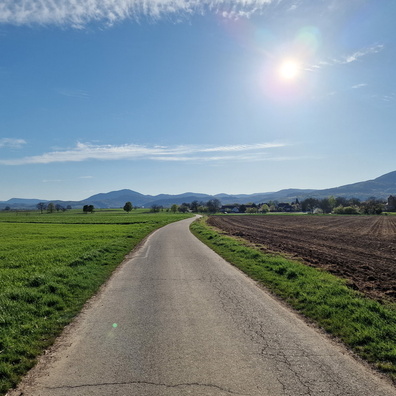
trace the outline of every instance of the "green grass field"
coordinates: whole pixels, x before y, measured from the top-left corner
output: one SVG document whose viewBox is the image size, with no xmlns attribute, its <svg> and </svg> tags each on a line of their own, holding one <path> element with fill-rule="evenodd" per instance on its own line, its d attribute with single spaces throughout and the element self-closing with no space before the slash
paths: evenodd
<svg viewBox="0 0 396 396">
<path fill-rule="evenodd" d="M 293 307 L 315 322 L 321 327 L 341 340 L 359 355 L 396 381 L 396 305 L 383 305 L 376 301 L 366 298 L 361 294 L 347 287 L 346 282 L 324 271 L 307 266 L 299 262 L 284 258 L 280 255 L 264 253 L 243 240 L 223 235 L 207 225 L 204 219 L 190 225 L 192 232 L 201 240 L 229 262 L 285 300 Z"/>
<path fill-rule="evenodd" d="M 9 388 L 16 385 L 20 378 L 35 362 L 36 357 L 51 344 L 63 328 L 79 311 L 88 298 L 92 296 L 122 261 L 125 255 L 152 231 L 171 222 L 186 218 L 190 215 L 164 213 L 146 213 L 140 209 L 127 213 L 121 210 L 101 211 L 85 214 L 78 210 L 51 214 L 35 212 L 0 212 L 0 340 L 0 394 L 4 394 Z"/>
</svg>

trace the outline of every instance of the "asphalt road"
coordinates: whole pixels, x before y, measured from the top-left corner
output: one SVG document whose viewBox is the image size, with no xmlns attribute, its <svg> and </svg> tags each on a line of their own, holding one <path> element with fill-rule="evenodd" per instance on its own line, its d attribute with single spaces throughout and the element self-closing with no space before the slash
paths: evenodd
<svg viewBox="0 0 396 396">
<path fill-rule="evenodd" d="M 55 347 L 30 374 L 19 389 L 11 395 L 38 396 L 110 396 L 200 395 L 315 396 L 396 396 L 395 388 L 354 359 L 340 346 L 332 342 L 262 290 L 253 282 L 214 253 L 189 233 L 189 219 L 165 227 L 152 234 L 141 248 L 117 270 L 110 282 L 58 341 Z"/>
</svg>

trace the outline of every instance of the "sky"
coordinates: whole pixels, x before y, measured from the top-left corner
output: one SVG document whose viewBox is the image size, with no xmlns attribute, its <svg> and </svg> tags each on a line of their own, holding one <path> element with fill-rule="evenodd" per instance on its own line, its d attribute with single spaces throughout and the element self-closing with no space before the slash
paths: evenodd
<svg viewBox="0 0 396 396">
<path fill-rule="evenodd" d="M 396 2 L 390 0 L 79 0 L 0 0 L 0 201 L 16 197 L 55 200 L 81 200 L 97 193 L 129 189 L 145 194 L 178 194 L 186 192 L 244 194 L 276 191 L 287 188 L 323 189 L 371 179 L 396 170 L 396 23 Z"/>
</svg>

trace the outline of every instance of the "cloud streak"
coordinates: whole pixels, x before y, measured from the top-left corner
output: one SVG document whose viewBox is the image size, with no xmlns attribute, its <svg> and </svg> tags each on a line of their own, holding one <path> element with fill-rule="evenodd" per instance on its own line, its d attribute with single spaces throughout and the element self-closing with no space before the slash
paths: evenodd
<svg viewBox="0 0 396 396">
<path fill-rule="evenodd" d="M 354 85 L 350 88 L 354 89 L 358 89 L 366 87 L 368 84 L 364 83 L 362 83 Z"/>
<path fill-rule="evenodd" d="M 349 55 L 338 58 L 334 58 L 330 60 L 325 61 L 321 61 L 315 64 L 307 66 L 305 69 L 307 71 L 313 71 L 327 67 L 338 65 L 343 65 L 352 63 L 357 61 L 361 58 L 365 57 L 372 54 L 376 54 L 382 51 L 386 47 L 382 44 L 377 44 L 379 45 L 374 45 L 370 47 L 364 48 Z"/>
<path fill-rule="evenodd" d="M 46 24 L 69 25 L 80 27 L 90 22 L 97 21 L 104 21 L 109 24 L 128 19 L 140 20 L 143 16 L 158 20 L 166 15 L 178 15 L 183 14 L 188 15 L 206 10 L 218 12 L 226 16 L 248 16 L 252 13 L 262 9 L 275 0 L 105 0 L 2 0 L 0 4 L 0 23 L 6 23 L 18 25 L 29 24 Z"/>
<path fill-rule="evenodd" d="M 4 147 L 15 148 L 21 148 L 25 143 L 26 145 L 26 141 L 22 139 L 8 138 L 0 138 L 0 148 L 6 148 Z"/>
<path fill-rule="evenodd" d="M 60 94 L 60 95 L 72 98 L 83 99 L 88 99 L 89 97 L 89 93 L 83 90 L 61 90 L 57 92 Z"/>
<path fill-rule="evenodd" d="M 128 144 L 119 146 L 111 145 L 97 145 L 78 142 L 75 148 L 64 150 L 59 150 L 46 153 L 37 156 L 33 156 L 15 159 L 0 160 L 0 164 L 5 165 L 49 164 L 52 163 L 79 162 L 91 160 L 115 161 L 116 160 L 140 160 L 163 161 L 177 161 L 181 162 L 192 161 L 210 161 L 214 162 L 239 160 L 241 161 L 256 160 L 260 158 L 265 159 L 269 149 L 284 147 L 287 145 L 280 143 L 264 143 L 245 145 L 211 146 L 212 147 L 204 146 L 182 145 L 173 147 L 167 146 L 148 146 Z M 214 157 L 212 153 L 218 154 Z"/>
<path fill-rule="evenodd" d="M 357 51 L 354 53 L 348 56 L 344 59 L 339 60 L 338 63 L 344 64 L 351 63 L 356 61 L 362 57 L 364 57 L 370 54 L 375 54 L 382 51 L 384 49 L 384 45 L 380 44 L 381 45 L 377 45 Z M 334 61 L 337 62 L 337 61 L 338 60 Z"/>
</svg>

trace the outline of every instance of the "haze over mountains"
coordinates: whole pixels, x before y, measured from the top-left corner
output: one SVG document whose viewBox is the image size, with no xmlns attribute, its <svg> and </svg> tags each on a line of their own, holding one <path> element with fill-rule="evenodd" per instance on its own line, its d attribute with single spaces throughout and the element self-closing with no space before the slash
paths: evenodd
<svg viewBox="0 0 396 396">
<path fill-rule="evenodd" d="M 211 195 L 207 194 L 189 192 L 177 195 L 161 194 L 155 196 L 142 194 L 138 192 L 127 189 L 105 193 L 99 193 L 80 201 L 69 201 L 55 200 L 13 198 L 7 201 L 0 202 L 0 210 L 8 206 L 12 209 L 28 209 L 35 208 L 38 202 L 51 202 L 65 206 L 69 205 L 73 208 L 80 208 L 86 204 L 91 204 L 98 208 L 119 208 L 124 206 L 125 202 L 130 201 L 135 206 L 151 207 L 153 205 L 160 205 L 166 207 L 176 204 L 189 203 L 195 200 L 206 202 L 211 199 L 216 198 L 220 200 L 222 204 L 245 203 L 251 202 L 260 203 L 276 200 L 280 202 L 292 202 L 297 198 L 300 200 L 310 197 L 321 198 L 332 196 L 350 198 L 354 197 L 363 200 L 373 197 L 385 199 L 390 195 L 396 195 L 396 171 L 392 171 L 375 179 L 342 186 L 333 188 L 319 190 L 307 189 L 285 189 L 275 192 L 248 194 L 238 194 L 234 195 L 224 194 Z"/>
</svg>

